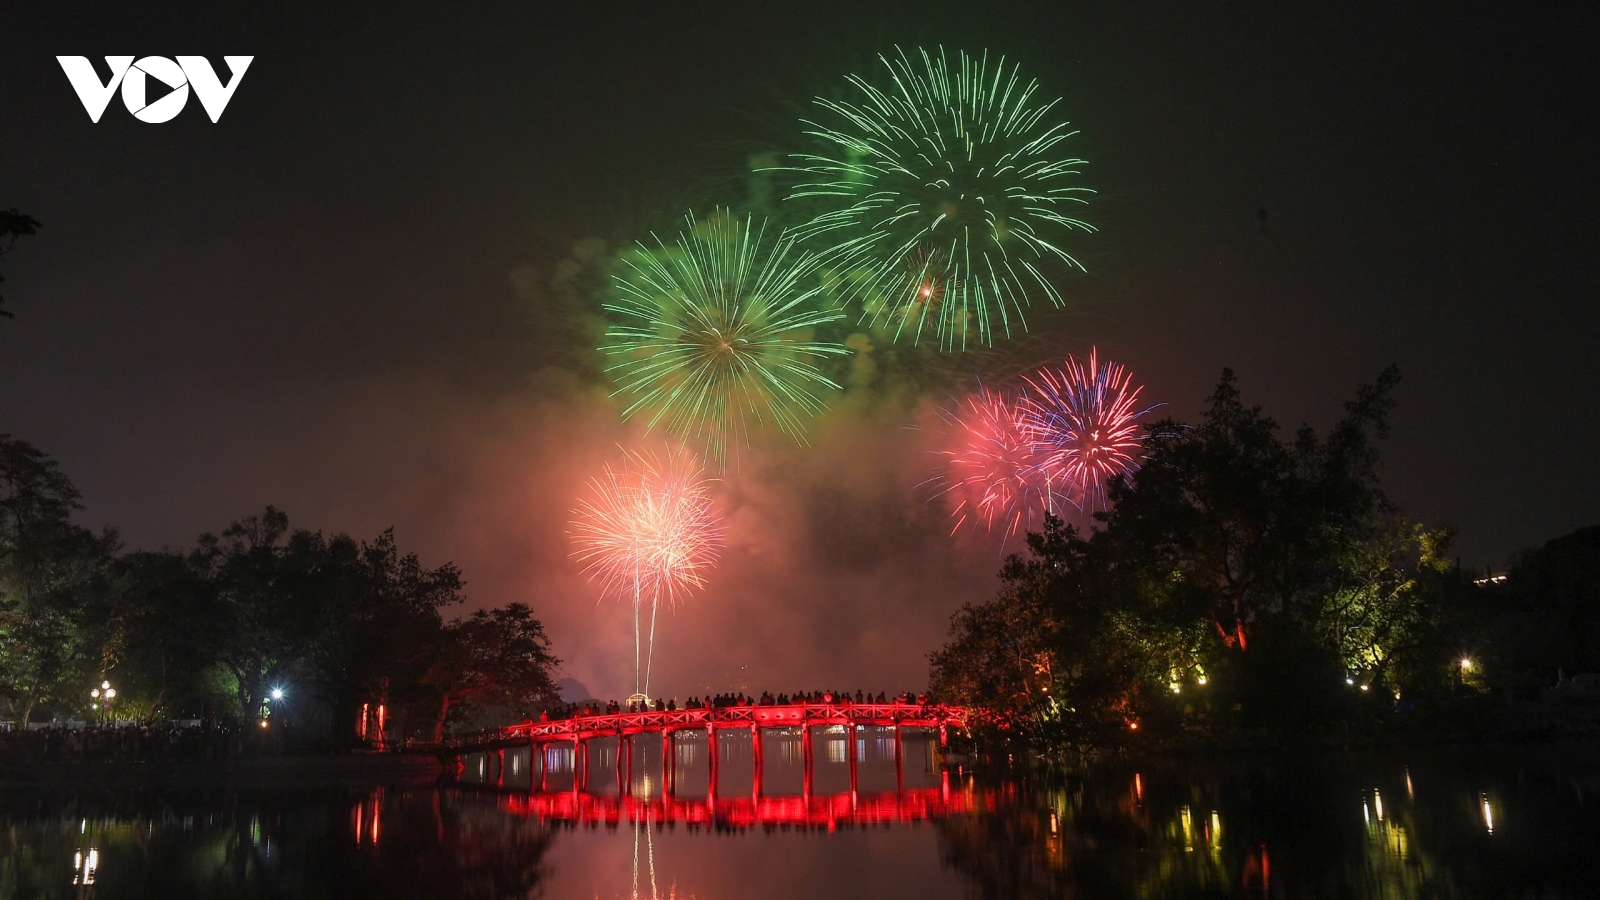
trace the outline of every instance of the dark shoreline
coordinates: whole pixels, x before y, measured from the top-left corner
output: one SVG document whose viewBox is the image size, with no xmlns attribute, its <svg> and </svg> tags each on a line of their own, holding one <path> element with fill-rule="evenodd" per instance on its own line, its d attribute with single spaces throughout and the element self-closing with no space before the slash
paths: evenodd
<svg viewBox="0 0 1600 900">
<path fill-rule="evenodd" d="M 174 762 L 49 762 L 9 765 L 0 771 L 0 790 L 29 789 L 151 787 L 317 787 L 391 785 L 425 787 L 439 782 L 446 772 L 446 764 L 433 752 L 406 752 L 398 753 L 301 756 L 270 756 L 223 760 Z"/>
</svg>

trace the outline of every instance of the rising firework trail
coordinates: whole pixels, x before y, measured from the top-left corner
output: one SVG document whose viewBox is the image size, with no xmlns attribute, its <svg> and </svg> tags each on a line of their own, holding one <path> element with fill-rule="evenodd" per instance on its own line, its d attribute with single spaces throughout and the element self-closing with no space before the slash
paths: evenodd
<svg viewBox="0 0 1600 900">
<path fill-rule="evenodd" d="M 587 484 L 588 491 L 573 511 L 570 533 L 576 546 L 571 555 L 582 564 L 585 573 L 600 583 L 603 596 L 632 598 L 636 651 L 635 697 L 647 698 L 656 614 L 663 601 L 670 606 L 688 593 L 705 587 L 707 573 L 718 557 L 722 542 L 719 517 L 715 512 L 701 467 L 684 450 L 658 454 L 625 452 L 621 466 L 606 465 L 601 474 Z M 641 653 L 640 610 L 647 602 L 650 608 L 649 635 Z"/>
<path fill-rule="evenodd" d="M 823 396 L 841 387 L 820 372 L 820 361 L 849 353 L 842 345 L 811 339 L 814 327 L 843 318 L 843 312 L 825 305 L 817 256 L 796 251 L 791 241 L 763 242 L 765 226 L 719 213 L 702 222 L 687 215 L 683 231 L 671 243 L 656 239 L 654 248 L 640 244 L 625 260 L 613 300 L 604 305 L 614 321 L 606 333 L 607 370 L 618 384 L 617 395 L 625 401 L 624 418 L 640 415 L 682 439 L 703 444 L 708 459 L 720 469 L 760 426 L 771 425 L 803 442 L 806 421 L 827 406 Z"/>
<path fill-rule="evenodd" d="M 796 154 L 787 170 L 800 176 L 786 200 L 821 209 L 793 235 L 824 246 L 829 261 L 852 272 L 864 320 L 914 342 L 932 338 L 945 350 L 961 350 L 1026 331 L 1025 309 L 1036 295 L 1058 308 L 1065 302 L 1049 276 L 1054 272 L 1084 269 L 1067 247 L 1075 236 L 1096 230 L 1071 212 L 1093 191 L 1076 183 L 1083 161 L 1062 152 L 1076 134 L 1059 115 L 1060 98 L 1044 100 L 1038 81 L 1023 79 L 1019 65 L 979 57 L 920 49 L 912 56 L 897 47 L 893 58 L 881 57 L 883 77 L 874 80 L 851 74 L 847 99 L 815 99 L 822 115 L 803 123 L 822 148 L 818 153 Z"/>
<path fill-rule="evenodd" d="M 1138 420 L 1157 406 L 1139 408 L 1138 398 L 1143 387 L 1131 384 L 1131 374 L 1121 365 L 1110 361 L 1102 365 L 1093 349 L 1086 366 L 1070 356 L 1060 368 L 1045 367 L 1024 379 L 1026 386 L 1019 403 L 1022 425 L 1037 454 L 1038 462 L 1050 483 L 1064 486 L 1081 497 L 1085 511 L 1107 508 L 1106 484 L 1113 478 L 1124 478 L 1139 468 L 1138 453 L 1142 445 Z"/>
</svg>

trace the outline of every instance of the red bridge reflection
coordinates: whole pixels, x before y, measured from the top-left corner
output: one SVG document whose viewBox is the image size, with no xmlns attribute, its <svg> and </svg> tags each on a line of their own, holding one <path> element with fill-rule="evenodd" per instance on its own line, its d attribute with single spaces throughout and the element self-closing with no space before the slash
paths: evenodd
<svg viewBox="0 0 1600 900">
<path fill-rule="evenodd" d="M 513 814 L 583 824 L 683 823 L 690 826 L 744 829 L 762 826 L 787 826 L 835 830 L 841 826 L 904 823 L 934 819 L 969 811 L 971 799 L 967 791 L 951 791 L 947 780 L 943 787 L 892 793 L 861 795 L 842 794 L 824 797 L 753 797 L 677 799 L 672 797 L 642 798 L 568 791 L 537 794 L 507 793 L 500 798 L 500 808 Z"/>
</svg>

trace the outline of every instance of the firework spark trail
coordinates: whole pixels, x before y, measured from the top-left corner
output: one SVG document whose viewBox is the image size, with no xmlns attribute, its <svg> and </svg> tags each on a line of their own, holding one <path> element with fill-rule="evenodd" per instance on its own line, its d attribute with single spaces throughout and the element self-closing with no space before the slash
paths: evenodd
<svg viewBox="0 0 1600 900">
<path fill-rule="evenodd" d="M 1082 506 L 1087 512 L 1107 508 L 1106 486 L 1109 479 L 1126 477 L 1139 468 L 1138 453 L 1142 445 L 1138 420 L 1157 406 L 1137 408 L 1142 386 L 1131 385 L 1131 374 L 1122 365 L 1109 361 L 1102 365 L 1093 349 L 1086 366 L 1070 355 L 1061 368 L 1044 368 L 1023 379 L 1027 387 L 1019 404 L 1023 428 L 1038 457 L 1038 463 L 1051 483 L 1069 485 L 1082 496 Z"/>
<path fill-rule="evenodd" d="M 1038 81 L 1023 82 L 1017 63 L 1008 70 L 1004 56 L 991 68 L 987 51 L 980 57 L 919 49 L 920 66 L 898 46 L 893 59 L 880 56 L 890 83 L 882 88 L 855 74 L 846 78 L 856 94 L 851 100 L 815 99 L 831 124 L 806 120 L 807 132 L 827 149 L 819 154 L 796 154 L 789 170 L 802 176 L 786 198 L 831 205 L 793 232 L 796 238 L 829 242 L 825 258 L 858 274 L 854 295 L 863 301 L 863 319 L 918 342 L 930 332 L 945 351 L 995 343 L 997 329 L 1006 338 L 1027 328 L 1024 310 L 1031 294 L 1041 293 L 1058 309 L 1065 301 L 1046 275 L 1049 268 L 1084 269 L 1062 243 L 1071 233 L 1092 233 L 1095 227 L 1066 213 L 1093 191 L 1071 184 L 1085 160 L 1060 155 L 1060 147 L 1078 133 L 1051 116 L 1060 99 L 1040 102 Z"/>
<path fill-rule="evenodd" d="M 707 458 L 720 468 L 754 430 L 770 423 L 803 443 L 806 420 L 825 409 L 824 394 L 840 388 L 818 368 L 822 360 L 850 352 L 840 344 L 811 340 L 813 327 L 840 319 L 844 313 L 825 306 L 816 255 L 797 252 L 786 239 L 764 247 L 765 227 L 718 212 L 702 223 L 688 214 L 683 231 L 670 243 L 657 239 L 654 249 L 641 244 L 625 260 L 626 271 L 616 277 L 616 296 L 603 306 L 614 317 L 602 350 L 610 360 L 608 368 L 626 405 L 622 416 L 645 415 L 649 428 L 660 426 L 680 438 L 704 443 Z"/>
<path fill-rule="evenodd" d="M 686 451 L 670 451 L 664 454 L 625 452 L 622 466 L 605 465 L 602 474 L 588 482 L 588 493 L 572 512 L 571 535 L 576 546 L 572 554 L 590 577 L 600 582 L 603 596 L 631 598 L 634 608 L 636 648 L 636 693 L 646 695 L 656 613 L 663 601 L 673 607 L 685 593 L 705 587 L 707 573 L 719 557 L 723 536 L 701 468 Z M 650 633 L 641 671 L 639 615 L 643 603 L 651 607 Z"/>
</svg>

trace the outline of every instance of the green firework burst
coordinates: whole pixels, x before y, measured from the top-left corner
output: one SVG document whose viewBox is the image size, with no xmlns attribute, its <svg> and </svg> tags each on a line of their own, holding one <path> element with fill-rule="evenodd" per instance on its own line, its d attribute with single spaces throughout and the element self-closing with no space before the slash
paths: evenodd
<svg viewBox="0 0 1600 900">
<path fill-rule="evenodd" d="M 840 386 L 822 373 L 818 364 L 827 357 L 847 355 L 845 346 L 812 339 L 815 326 L 841 319 L 844 313 L 824 305 L 817 255 L 797 251 L 791 240 L 763 241 L 766 227 L 719 212 L 702 222 L 687 214 L 682 232 L 670 243 L 655 237 L 655 247 L 639 244 L 624 260 L 613 301 L 604 305 L 614 319 L 606 334 L 607 369 L 618 385 L 616 394 L 627 402 L 623 417 L 647 416 L 649 428 L 659 426 L 686 440 L 704 442 L 707 457 L 720 467 L 755 428 L 771 424 L 804 443 L 805 420 L 825 408 L 824 395 Z"/>
<path fill-rule="evenodd" d="M 1051 270 L 1084 268 L 1063 245 L 1073 234 L 1094 232 L 1093 226 L 1067 213 L 1093 192 L 1074 183 L 1084 160 L 1062 156 L 1062 148 L 1077 133 L 1051 115 L 1061 99 L 1040 102 L 1038 81 L 1022 81 L 1019 65 L 990 64 L 989 57 L 919 50 L 920 65 L 897 47 L 894 58 L 880 57 L 889 79 L 882 88 L 857 75 L 847 77 L 855 96 L 847 100 L 815 99 L 830 124 L 806 120 L 807 129 L 827 150 L 794 156 L 801 179 L 788 194 L 789 201 L 812 198 L 828 207 L 793 232 L 799 240 L 826 242 L 829 262 L 850 269 L 865 320 L 915 342 L 934 336 L 942 349 L 966 349 L 971 342 L 986 345 L 1027 328 L 1024 312 L 1032 295 L 1042 294 L 1057 308 L 1064 300 L 1047 276 Z"/>
</svg>

